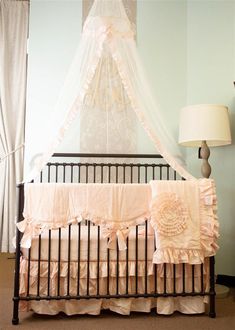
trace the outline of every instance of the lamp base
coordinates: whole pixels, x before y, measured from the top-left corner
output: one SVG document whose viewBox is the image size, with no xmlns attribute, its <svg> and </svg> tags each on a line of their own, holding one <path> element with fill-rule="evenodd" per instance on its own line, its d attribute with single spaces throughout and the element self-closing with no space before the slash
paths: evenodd
<svg viewBox="0 0 235 330">
<path fill-rule="evenodd" d="M 202 141 L 202 143 L 201 147 L 199 151 L 200 155 L 201 160 L 202 158 L 201 172 L 203 177 L 205 178 L 209 178 L 211 173 L 211 167 L 208 161 L 210 154 L 210 150 L 206 142 L 207 141 Z"/>
</svg>

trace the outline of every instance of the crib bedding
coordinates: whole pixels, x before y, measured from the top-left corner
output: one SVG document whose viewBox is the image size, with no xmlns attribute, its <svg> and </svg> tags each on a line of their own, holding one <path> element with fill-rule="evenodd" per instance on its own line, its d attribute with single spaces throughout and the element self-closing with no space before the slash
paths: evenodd
<svg viewBox="0 0 235 330">
<path fill-rule="evenodd" d="M 217 214 L 217 201 L 214 181 L 209 179 L 201 179 L 194 181 L 150 181 L 152 193 L 151 217 L 150 221 L 156 233 L 156 250 L 153 257 L 153 263 L 159 263 L 163 262 L 170 263 L 190 263 L 192 264 L 203 263 L 205 257 L 215 255 L 218 248 L 217 241 L 219 234 L 219 226 Z"/>
<path fill-rule="evenodd" d="M 24 233 L 21 243 L 21 247 L 30 247 L 32 238 L 38 235 L 46 229 L 52 229 L 69 226 L 67 224 L 80 222 L 84 219 L 89 219 L 94 223 L 108 229 L 112 228 L 115 232 L 124 230 L 129 226 L 144 222 L 145 218 L 149 218 L 149 206 L 151 195 L 151 190 L 149 184 L 69 184 L 47 183 L 39 184 L 27 184 L 25 191 L 24 221 L 18 224 L 18 228 Z M 110 230 L 110 236 L 113 236 Z"/>
<path fill-rule="evenodd" d="M 193 297 L 183 297 L 135 298 L 114 298 L 106 299 L 104 298 L 84 300 L 38 301 L 20 301 L 20 311 L 27 311 L 31 310 L 37 313 L 42 314 L 54 315 L 64 311 L 67 315 L 82 314 L 100 315 L 102 309 L 109 309 L 120 314 L 129 315 L 131 311 L 149 312 L 154 307 L 159 314 L 172 314 L 175 310 L 187 314 L 204 313 L 208 302 L 208 297 L 197 296 Z M 157 265 L 155 277 L 155 267 L 150 260 L 147 265 L 147 293 L 154 293 L 156 289 L 158 293 L 164 293 L 164 285 L 166 285 L 166 292 L 173 292 L 173 265 L 168 265 L 165 272 L 164 265 Z M 30 261 L 30 276 L 28 279 L 28 260 L 23 257 L 21 261 L 20 278 L 20 295 L 25 296 L 28 294 L 36 297 L 38 293 L 38 260 Z M 89 296 L 97 295 L 97 281 L 99 281 L 99 295 L 107 295 L 107 261 L 100 262 L 99 267 L 99 280 L 97 274 L 97 262 L 89 262 Z M 182 270 L 182 265 L 176 265 L 175 284 L 175 289 L 177 293 L 182 292 L 184 287 L 185 292 L 192 292 L 192 265 L 185 264 L 185 279 L 183 284 Z M 209 269 L 207 260 L 204 265 L 202 274 L 201 272 L 201 265 L 194 265 L 194 292 L 208 291 L 209 287 Z M 48 294 L 48 262 L 43 260 L 40 264 L 40 296 L 45 298 Z M 68 296 L 68 262 L 64 261 L 59 264 L 60 270 L 60 296 Z M 70 266 L 69 281 L 70 283 L 69 296 L 76 295 L 78 286 L 78 262 L 71 262 Z M 58 262 L 50 262 L 50 295 L 55 297 L 58 293 Z M 109 265 L 109 295 L 117 294 L 117 272 L 116 261 L 112 260 Z M 87 261 L 80 262 L 79 287 L 79 295 L 87 296 Z M 125 294 L 127 281 L 125 261 L 119 261 L 118 294 Z M 136 294 L 135 261 L 128 261 L 128 294 Z M 138 261 L 138 294 L 142 294 L 146 293 L 145 280 L 145 261 Z M 164 271 L 166 276 L 164 280 Z"/>
<path fill-rule="evenodd" d="M 42 174 L 37 182 L 19 185 L 19 200 L 16 242 L 16 265 L 14 299 L 13 324 L 19 324 L 18 311 L 33 311 L 39 314 L 57 314 L 62 311 L 68 315 L 81 314 L 99 315 L 104 308 L 127 316 L 133 311 L 148 312 L 153 308 L 159 314 L 171 314 L 175 311 L 190 314 L 205 312 L 208 304 L 210 317 L 215 317 L 214 258 L 217 250 L 218 222 L 216 211 L 216 195 L 214 181 L 210 179 L 178 180 L 176 173 L 171 173 L 168 164 L 131 164 L 131 169 L 136 167 L 135 175 L 128 180 L 125 176 L 125 170 L 128 164 L 114 164 L 115 180 L 97 179 L 96 169 L 99 165 L 103 174 L 103 164 L 79 163 L 49 163 L 46 175 Z M 58 166 L 63 167 L 63 176 L 58 180 Z M 89 166 L 93 166 L 94 177 L 89 176 Z M 55 178 L 50 170 L 55 165 Z M 143 181 L 142 174 L 141 167 L 145 168 Z M 82 165 L 86 170 L 80 174 Z M 78 166 L 78 171 L 73 171 L 74 166 Z M 119 180 L 120 171 L 124 176 Z M 136 232 L 138 240 L 136 245 Z"/>
<path fill-rule="evenodd" d="M 91 299 L 84 301 L 20 301 L 20 311 L 27 311 L 32 310 L 36 313 L 54 315 L 64 311 L 67 315 L 84 314 L 100 315 L 102 309 L 108 309 L 124 315 L 129 315 L 131 311 L 149 312 L 154 307 L 159 314 L 171 314 L 176 311 L 188 314 L 205 312 L 207 297 L 191 297 L 147 298 Z M 166 278 L 165 284 L 167 292 L 172 292 L 174 275 L 176 292 L 183 292 L 182 265 L 177 264 L 173 274 L 173 265 L 169 265 L 164 269 L 164 264 L 153 265 L 152 258 L 155 247 L 154 236 L 148 229 L 147 246 L 148 252 L 147 273 L 145 259 L 145 227 L 139 224 L 138 233 L 138 293 L 145 293 L 145 278 L 147 274 L 147 292 L 152 293 L 157 288 L 158 293 L 164 293 L 164 274 Z M 60 268 L 60 296 L 67 295 L 68 273 L 68 228 L 61 228 L 61 248 L 60 263 L 58 263 L 58 230 L 51 230 L 50 276 L 50 295 L 55 297 L 58 293 L 58 268 Z M 128 294 L 134 294 L 136 290 L 136 247 L 135 243 L 136 235 L 136 227 L 130 228 L 128 251 L 128 266 L 126 261 L 126 251 L 119 251 L 118 290 L 119 294 L 126 294 L 127 271 L 128 267 Z M 29 268 L 28 249 L 22 249 L 22 255 L 20 269 L 20 295 L 24 297 L 27 293 L 33 296 L 37 296 L 38 272 L 38 236 L 32 240 L 30 259 L 30 274 L 29 281 L 30 285 L 28 289 L 28 272 Z M 70 295 L 77 295 L 78 271 L 78 225 L 71 225 L 69 276 L 70 286 Z M 98 226 L 90 226 L 89 296 L 97 294 L 97 280 L 98 276 L 97 255 L 97 240 Z M 81 224 L 80 239 L 79 290 L 81 295 L 87 295 L 87 260 L 88 226 Z M 41 236 L 40 275 L 40 296 L 48 296 L 48 232 L 43 232 Z M 100 241 L 99 284 L 99 295 L 107 294 L 107 239 L 101 232 Z M 109 249 L 109 294 L 117 294 L 117 250 Z M 194 265 L 194 291 L 199 293 L 202 289 L 201 275 L 203 277 L 204 291 L 209 289 L 209 276 L 208 263 L 206 260 L 202 275 L 200 265 Z M 185 280 L 184 287 L 186 292 L 190 292 L 192 288 L 192 265 L 185 264 Z"/>
<path fill-rule="evenodd" d="M 125 242 L 131 226 L 143 224 L 145 220 L 149 221 L 154 229 L 157 237 L 157 249 L 154 254 L 153 263 L 184 263 L 198 264 L 202 263 L 205 257 L 215 255 L 218 248 L 217 242 L 218 234 L 218 221 L 216 213 L 216 201 L 215 186 L 213 180 L 207 179 L 200 179 L 191 181 L 152 181 L 148 184 L 37 184 L 31 183 L 26 185 L 25 196 L 24 219 L 18 225 L 19 230 L 24 233 L 21 243 L 21 247 L 29 248 L 33 237 L 36 237 L 45 230 L 66 227 L 70 224 L 78 223 L 85 219 L 87 219 L 100 226 L 103 233 L 108 239 L 108 248 L 116 248 L 116 237 L 119 250 L 126 250 Z"/>
<path fill-rule="evenodd" d="M 32 310 L 36 313 L 54 315 L 64 311 L 67 315 L 80 314 L 86 314 L 99 315 L 102 309 L 108 309 L 124 315 L 129 315 L 131 311 L 150 312 L 151 308 L 156 308 L 157 313 L 162 314 L 172 314 L 175 310 L 187 314 L 201 313 L 205 312 L 206 304 L 208 301 L 208 297 L 197 296 L 193 297 L 188 297 L 130 298 L 92 299 L 80 301 L 73 300 L 71 301 L 20 301 L 20 311 L 27 311 Z M 147 272 L 147 293 L 153 293 L 156 289 L 158 293 L 164 293 L 164 285 L 166 285 L 166 292 L 173 292 L 173 265 L 168 265 L 166 273 L 166 281 L 164 278 L 164 265 L 157 265 L 156 277 L 153 263 L 148 261 Z M 37 296 L 38 272 L 38 261 L 31 261 L 30 267 L 29 290 L 28 287 L 28 259 L 21 259 L 20 296 L 25 296 L 27 293 L 33 296 Z M 99 294 L 107 295 L 107 262 L 101 262 L 100 266 L 99 280 L 97 276 L 97 263 L 92 261 L 89 265 L 90 272 L 89 287 L 89 296 L 97 295 L 97 281 L 99 281 Z M 184 287 L 185 292 L 191 292 L 192 288 L 192 265 L 185 265 L 185 280 L 183 285 L 182 269 L 182 265 L 176 265 L 175 286 L 176 292 L 182 292 Z M 200 265 L 195 265 L 194 274 L 194 292 L 202 292 L 202 281 L 204 291 L 209 289 L 209 277 L 208 262 L 206 261 L 202 275 Z M 48 262 L 45 261 L 40 263 L 40 296 L 48 296 Z M 68 262 L 60 262 L 60 296 L 66 296 L 68 293 Z M 58 262 L 51 262 L 50 267 L 50 295 L 55 297 L 58 293 Z M 78 266 L 77 262 L 71 262 L 69 278 L 70 284 L 69 295 L 77 295 L 78 281 Z M 87 295 L 87 262 L 80 262 L 79 289 L 79 295 Z M 119 265 L 118 294 L 125 294 L 127 281 L 126 272 L 126 263 L 120 260 Z M 109 292 L 110 295 L 117 293 L 117 282 L 116 261 L 110 261 Z M 128 279 L 128 294 L 136 294 L 135 262 L 129 262 Z M 138 264 L 138 293 L 146 293 L 145 280 L 145 263 L 141 260 Z"/>
<path fill-rule="evenodd" d="M 99 315 L 102 309 L 108 309 L 127 316 L 132 311 L 148 312 L 155 307 L 158 314 L 171 314 L 175 311 L 191 314 L 204 313 L 209 297 L 200 294 L 209 290 L 209 265 L 207 257 L 214 255 L 217 249 L 218 226 L 216 214 L 216 201 L 213 180 L 199 180 L 192 182 L 162 182 L 152 181 L 148 184 L 27 184 L 26 189 L 26 196 L 23 221 L 17 225 L 24 234 L 21 243 L 22 255 L 20 265 L 20 296 L 56 297 L 54 300 L 20 301 L 20 311 L 32 310 L 37 313 L 54 315 L 62 311 L 68 315 L 79 314 Z M 141 294 L 166 294 L 187 292 L 200 293 L 198 296 L 159 297 L 102 298 L 107 295 L 133 295 L 137 292 Z M 89 296 L 89 300 L 79 299 L 56 300 L 57 296 L 78 296 L 78 287 L 80 296 Z M 58 260 L 59 242 L 60 234 L 60 256 Z M 39 239 L 40 241 L 40 262 L 38 261 L 39 251 Z M 128 236 L 128 259 L 126 247 Z M 82 224 L 89 219 L 89 225 Z M 99 243 L 99 263 L 97 252 Z M 98 294 L 99 299 L 91 298 Z M 50 253 L 47 251 L 50 244 Z M 138 252 L 136 260 L 136 247 Z M 60 289 L 58 293 L 58 282 Z"/>
<path fill-rule="evenodd" d="M 107 309 L 122 315 L 130 315 L 131 312 L 142 312 L 149 313 L 153 307 L 158 314 L 168 315 L 172 314 L 176 311 L 186 314 L 199 314 L 204 313 L 207 309 L 208 297 L 197 296 L 193 297 L 188 296 L 186 297 L 179 297 L 141 298 L 120 298 L 102 299 L 76 300 L 44 301 L 20 301 L 19 308 L 21 312 L 32 311 L 39 314 L 51 315 L 55 315 L 61 312 L 65 313 L 67 315 L 88 314 L 93 315 L 97 315 L 101 314 L 101 311 Z M 132 279 L 133 283 L 134 279 Z"/>
</svg>

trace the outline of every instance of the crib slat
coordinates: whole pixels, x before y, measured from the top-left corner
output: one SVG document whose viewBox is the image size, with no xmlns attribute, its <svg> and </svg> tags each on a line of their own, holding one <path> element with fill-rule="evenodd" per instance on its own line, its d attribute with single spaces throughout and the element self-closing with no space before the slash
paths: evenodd
<svg viewBox="0 0 235 330">
<path fill-rule="evenodd" d="M 157 291 L 157 286 L 158 282 L 157 279 L 157 275 L 158 265 L 156 264 L 154 264 L 154 291 L 156 295 Z M 154 251 L 156 251 L 156 243 L 155 230 L 154 233 Z"/>
<path fill-rule="evenodd" d="M 42 183 L 43 179 L 43 171 L 41 171 L 40 174 L 40 183 Z"/>
<path fill-rule="evenodd" d="M 119 292 L 119 250 L 118 241 L 116 238 L 116 293 L 118 296 Z"/>
<path fill-rule="evenodd" d="M 41 255 L 41 235 L 40 233 L 38 240 L 38 272 L 37 276 L 38 274 L 37 279 L 37 296 L 41 295 L 40 294 L 40 271 Z"/>
<path fill-rule="evenodd" d="M 174 180 L 177 180 L 177 173 L 174 169 Z"/>
<path fill-rule="evenodd" d="M 133 182 L 133 164 L 131 164 L 130 167 L 130 180 L 132 184 Z"/>
<path fill-rule="evenodd" d="M 147 288 L 148 271 L 147 273 L 148 270 L 147 268 L 148 266 L 148 222 L 149 221 L 145 220 L 145 293 L 146 295 L 148 290 Z"/>
<path fill-rule="evenodd" d="M 50 175 L 50 171 L 51 165 L 49 163 L 48 168 L 48 183 L 50 183 L 50 177 L 51 179 Z"/>
<path fill-rule="evenodd" d="M 138 225 L 136 225 L 136 235 L 135 239 L 136 247 L 136 252 L 135 250 L 136 255 L 135 258 L 136 256 L 136 261 L 135 274 L 136 282 L 135 284 L 136 294 L 138 294 Z"/>
<path fill-rule="evenodd" d="M 110 268 L 109 270 L 110 264 L 110 251 L 108 247 L 108 240 L 110 239 L 107 239 L 107 295 L 109 295 L 109 276 Z"/>
<path fill-rule="evenodd" d="M 55 180 L 56 184 L 58 181 L 58 164 L 55 165 L 56 170 L 56 174 L 55 172 L 56 175 L 55 176 Z"/>
<path fill-rule="evenodd" d="M 126 244 L 127 247 L 126 252 L 126 294 L 128 294 L 129 276 L 129 268 L 128 270 L 129 266 L 128 268 L 129 264 L 129 238 L 127 235 Z"/>
<path fill-rule="evenodd" d="M 57 289 L 57 295 L 60 296 L 60 270 L 61 254 L 61 228 L 59 228 L 58 233 L 58 274 Z"/>
<path fill-rule="evenodd" d="M 192 293 L 196 292 L 195 291 L 195 265 L 192 265 Z"/>
<path fill-rule="evenodd" d="M 160 171 L 160 180 L 162 180 L 162 166 L 159 167 Z"/>
<path fill-rule="evenodd" d="M 87 295 L 89 295 L 89 289 L 90 273 L 90 266 L 89 268 L 90 262 L 90 220 L 88 220 L 87 228 L 88 234 L 88 244 L 87 249 L 88 247 L 87 254 Z"/>
<path fill-rule="evenodd" d="M 71 224 L 69 224 L 68 229 L 68 265 L 67 282 L 67 296 L 71 295 L 70 294 L 70 269 L 71 253 Z"/>
<path fill-rule="evenodd" d="M 85 164 L 85 183 L 88 183 L 88 164 Z"/>
<path fill-rule="evenodd" d="M 148 181 L 148 167 L 149 166 L 145 165 L 145 183 L 149 182 Z"/>
<path fill-rule="evenodd" d="M 75 165 L 71 164 L 71 171 L 70 182 L 73 183 L 73 170 L 74 166 Z"/>
<path fill-rule="evenodd" d="M 164 295 L 166 295 L 167 291 L 166 283 L 167 277 L 167 271 L 166 273 L 167 269 L 166 266 L 167 268 L 167 264 L 165 263 L 163 264 L 164 270 Z"/>
<path fill-rule="evenodd" d="M 51 255 L 51 230 L 49 230 L 48 235 L 48 281 L 47 294 L 49 297 L 50 293 L 50 271 Z"/>
<path fill-rule="evenodd" d="M 138 163 L 137 167 L 138 175 L 138 183 L 140 183 L 140 165 Z"/>
<path fill-rule="evenodd" d="M 127 182 L 126 181 L 126 166 L 127 165 L 123 164 L 123 183 Z"/>
<path fill-rule="evenodd" d="M 182 288 L 183 288 L 182 292 L 184 295 L 185 291 L 185 263 L 183 263 L 182 266 L 182 274 L 183 272 L 182 281 Z"/>
<path fill-rule="evenodd" d="M 203 262 L 200 267 L 201 273 L 201 291 L 203 294 L 204 290 L 204 285 L 203 270 Z"/>
<path fill-rule="evenodd" d="M 152 169 L 152 180 L 155 180 L 155 166 L 153 164 Z"/>
<path fill-rule="evenodd" d="M 80 254 L 81 238 L 81 222 L 79 222 L 78 225 L 78 263 L 77 280 L 77 294 L 79 297 L 80 293 Z"/>
<path fill-rule="evenodd" d="M 93 171 L 93 183 L 96 183 L 96 164 L 94 164 Z"/>
<path fill-rule="evenodd" d="M 66 172 L 65 174 L 66 168 L 66 164 L 63 164 L 63 183 L 65 183 L 65 179 L 66 177 L 65 178 Z"/>
<path fill-rule="evenodd" d="M 108 183 L 112 182 L 111 181 L 111 164 L 108 164 Z"/>
<path fill-rule="evenodd" d="M 81 166 L 82 165 L 78 164 L 78 183 L 82 182 L 81 181 Z"/>
<path fill-rule="evenodd" d="M 175 296 L 176 294 L 176 264 L 173 264 L 173 292 Z"/>
<path fill-rule="evenodd" d="M 116 170 L 116 183 L 118 183 L 118 173 L 119 171 L 118 166 L 117 164 L 115 168 Z"/>
<path fill-rule="evenodd" d="M 29 296 L 30 282 L 30 272 L 31 256 L 31 248 L 29 248 L 28 255 L 28 267 L 27 282 L 27 296 Z"/>
<path fill-rule="evenodd" d="M 103 183 L 103 173 L 104 167 L 102 163 L 100 167 L 101 167 L 101 183 Z"/>
<path fill-rule="evenodd" d="M 97 295 L 99 295 L 99 270 L 100 254 L 100 226 L 98 226 L 97 231 L 97 237 L 98 235 L 97 240 Z"/>
</svg>

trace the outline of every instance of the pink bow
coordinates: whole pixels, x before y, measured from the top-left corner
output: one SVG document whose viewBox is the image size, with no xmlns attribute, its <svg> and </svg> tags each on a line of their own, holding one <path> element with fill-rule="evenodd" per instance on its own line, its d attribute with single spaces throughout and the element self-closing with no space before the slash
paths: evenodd
<svg viewBox="0 0 235 330">
<path fill-rule="evenodd" d="M 126 250 L 127 248 L 126 243 L 126 239 L 129 233 L 129 228 L 122 229 L 103 227 L 102 229 L 102 233 L 104 237 L 109 239 L 108 242 L 108 248 L 111 249 L 115 249 L 116 247 L 116 240 L 117 238 L 118 246 L 119 250 Z"/>
</svg>

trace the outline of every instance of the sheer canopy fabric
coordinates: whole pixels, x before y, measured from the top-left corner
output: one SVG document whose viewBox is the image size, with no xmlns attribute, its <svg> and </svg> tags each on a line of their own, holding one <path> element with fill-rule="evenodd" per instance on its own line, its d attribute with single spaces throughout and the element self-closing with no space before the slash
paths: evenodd
<svg viewBox="0 0 235 330">
<path fill-rule="evenodd" d="M 28 19 L 29 5 L 28 1 L 15 1 L 0 0 L 0 98 L 0 251 L 5 252 L 14 252 L 11 242 L 15 232 L 16 200 L 16 183 L 23 181 L 23 153 L 24 131 L 25 107 L 27 52 Z"/>
<path fill-rule="evenodd" d="M 29 172 L 30 166 L 26 166 L 25 181 L 29 181 L 36 177 L 50 158 L 64 138 L 67 131 L 81 113 L 85 117 L 94 115 L 93 127 L 88 125 L 90 132 L 96 130 L 96 114 L 103 110 L 105 118 L 114 116 L 113 123 L 117 122 L 116 118 L 122 113 L 120 124 L 121 130 L 117 131 L 117 135 L 126 136 L 124 141 L 128 141 L 128 133 L 123 134 L 123 127 L 127 130 L 134 126 L 128 125 L 134 113 L 136 117 L 154 144 L 157 150 L 172 167 L 182 176 L 187 179 L 194 179 L 183 167 L 182 158 L 177 144 L 169 133 L 163 122 L 159 108 L 151 93 L 137 49 L 134 37 L 134 32 L 126 14 L 121 0 L 95 0 L 90 12 L 85 22 L 80 43 L 59 98 L 45 131 L 48 132 L 48 139 L 43 148 L 43 154 L 37 158 Z M 112 145 L 108 141 L 110 134 L 105 134 L 102 142 L 106 144 L 105 151 L 112 151 Z M 105 127 L 101 127 L 100 130 L 106 130 L 112 133 L 116 130 L 107 121 Z M 109 69 L 105 74 L 105 80 L 102 65 L 105 61 L 109 62 Z M 34 153 L 30 155 L 29 160 L 35 159 L 35 148 Z M 120 143 L 116 137 L 114 144 Z M 108 83 L 111 88 L 104 88 Z M 100 134 L 94 135 L 98 138 Z M 115 80 L 113 75 L 115 70 Z"/>
</svg>

